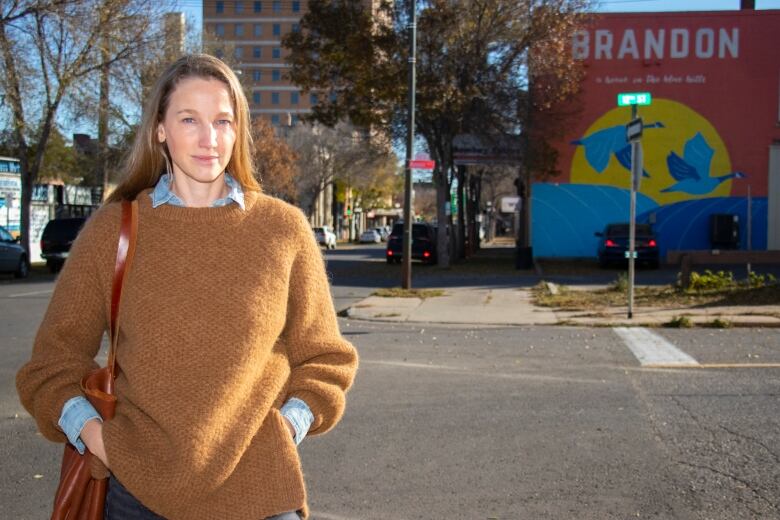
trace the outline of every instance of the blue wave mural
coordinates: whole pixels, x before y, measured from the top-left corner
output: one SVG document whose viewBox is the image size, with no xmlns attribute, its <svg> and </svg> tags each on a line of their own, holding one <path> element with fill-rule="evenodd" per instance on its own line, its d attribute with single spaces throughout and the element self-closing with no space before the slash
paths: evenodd
<svg viewBox="0 0 780 520">
<path fill-rule="evenodd" d="M 532 211 L 532 239 L 535 257 L 595 257 L 599 240 L 593 233 L 603 230 L 606 224 L 614 222 L 626 222 L 629 218 L 629 190 L 610 186 L 575 184 L 535 184 L 533 188 Z M 641 223 L 651 223 L 657 233 L 661 257 L 665 258 L 667 250 L 710 250 L 710 214 L 735 214 L 739 219 L 741 248 L 747 249 L 747 199 L 743 197 L 722 197 L 691 200 L 660 206 L 647 196 L 637 193 L 637 221 Z M 767 245 L 768 206 L 766 197 L 752 198 L 752 250 L 765 250 Z"/>
</svg>

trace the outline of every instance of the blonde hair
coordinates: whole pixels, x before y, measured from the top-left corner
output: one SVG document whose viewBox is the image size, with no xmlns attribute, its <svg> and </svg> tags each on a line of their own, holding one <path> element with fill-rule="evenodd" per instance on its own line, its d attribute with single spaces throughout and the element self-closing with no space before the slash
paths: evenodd
<svg viewBox="0 0 780 520">
<path fill-rule="evenodd" d="M 206 54 L 193 54 L 182 57 L 168 67 L 158 79 L 144 108 L 143 116 L 132 146 L 123 166 L 122 180 L 116 189 L 111 193 L 106 202 L 134 199 L 142 190 L 153 187 L 165 171 L 166 145 L 157 140 L 157 126 L 164 118 L 173 91 L 181 80 L 188 78 L 216 79 L 227 86 L 233 105 L 235 119 L 236 139 L 230 160 L 226 169 L 245 191 L 260 191 L 261 187 L 254 174 L 249 108 L 247 101 L 237 77 L 230 67 L 217 58 Z"/>
</svg>

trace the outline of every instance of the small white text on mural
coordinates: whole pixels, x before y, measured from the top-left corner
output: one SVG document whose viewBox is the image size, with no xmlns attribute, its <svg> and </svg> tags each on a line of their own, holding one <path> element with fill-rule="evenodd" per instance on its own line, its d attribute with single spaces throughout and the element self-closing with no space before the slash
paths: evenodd
<svg viewBox="0 0 780 520">
<path fill-rule="evenodd" d="M 605 84 L 610 85 L 615 84 L 638 85 L 678 84 L 683 84 L 694 85 L 707 83 L 707 77 L 703 74 L 687 74 L 683 75 L 677 74 L 664 74 L 658 75 L 652 74 L 648 74 L 644 76 L 612 75 L 597 76 L 593 80 L 598 84 Z"/>
<path fill-rule="evenodd" d="M 670 58 L 675 59 L 684 59 L 692 57 L 700 59 L 735 59 L 739 57 L 739 28 L 724 29 L 702 28 L 692 31 L 686 28 L 674 28 L 669 30 L 665 29 L 654 30 L 650 29 L 641 30 L 627 29 L 620 34 L 604 29 L 575 31 L 573 38 L 573 55 L 575 59 L 611 60 L 616 59 L 642 59 L 646 60 Z"/>
</svg>

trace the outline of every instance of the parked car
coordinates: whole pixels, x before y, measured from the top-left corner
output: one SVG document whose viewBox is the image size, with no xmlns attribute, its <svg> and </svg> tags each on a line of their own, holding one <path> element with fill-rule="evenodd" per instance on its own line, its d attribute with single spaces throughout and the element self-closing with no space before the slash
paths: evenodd
<svg viewBox="0 0 780 520">
<path fill-rule="evenodd" d="M 437 263 L 436 241 L 435 228 L 431 225 L 427 223 L 413 223 L 412 228 L 412 249 L 411 253 L 412 259 L 419 260 L 425 263 Z M 386 251 L 386 257 L 387 263 L 401 263 L 403 252 L 402 248 L 403 242 L 403 223 L 396 223 L 393 227 L 387 242 Z"/>
<path fill-rule="evenodd" d="M 59 272 L 68 256 L 72 245 L 76 238 L 80 230 L 86 221 L 86 217 L 76 217 L 72 218 L 60 218 L 49 221 L 44 229 L 42 236 L 40 245 L 41 251 L 41 257 L 45 259 L 47 266 L 52 273 Z"/>
<path fill-rule="evenodd" d="M 24 249 L 19 243 L 19 239 L 13 237 L 6 228 L 0 226 L 0 272 L 12 272 L 16 278 L 26 278 L 29 273 L 29 263 L 27 255 Z"/>
<path fill-rule="evenodd" d="M 322 226 L 313 228 L 317 242 L 321 245 L 325 246 L 328 249 L 336 249 L 336 236 L 332 229 L 328 226 Z"/>
<path fill-rule="evenodd" d="M 606 226 L 603 232 L 598 232 L 594 234 L 601 238 L 598 248 L 598 259 L 601 267 L 606 267 L 612 263 L 623 263 L 627 262 L 626 253 L 629 249 L 629 223 L 613 223 Z M 635 239 L 636 262 L 647 264 L 653 268 L 658 268 L 660 263 L 659 258 L 659 251 L 656 236 L 649 224 L 636 224 Z"/>
<path fill-rule="evenodd" d="M 373 229 L 369 229 L 362 232 L 359 238 L 360 243 L 381 243 L 382 241 L 381 236 L 377 230 Z"/>
<path fill-rule="evenodd" d="M 372 229 L 374 229 L 380 236 L 382 242 L 387 241 L 387 239 L 389 235 L 389 233 L 386 227 L 376 227 Z"/>
</svg>

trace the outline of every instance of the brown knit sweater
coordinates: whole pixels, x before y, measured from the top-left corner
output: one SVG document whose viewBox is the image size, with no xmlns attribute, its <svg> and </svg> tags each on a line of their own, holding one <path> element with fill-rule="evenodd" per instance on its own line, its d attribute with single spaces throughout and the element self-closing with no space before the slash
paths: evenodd
<svg viewBox="0 0 780 520">
<path fill-rule="evenodd" d="M 152 207 L 147 190 L 139 195 L 139 228 L 136 254 L 121 302 L 118 360 L 121 370 L 116 383 L 117 406 L 115 418 L 104 425 L 104 439 L 111 472 L 146 506 L 170 520 L 227 519 L 257 520 L 289 510 L 306 510 L 306 497 L 298 453 L 278 408 L 288 399 L 295 396 L 306 402 L 315 417 L 309 435 L 331 430 L 343 413 L 346 393 L 357 369 L 357 351 L 340 335 L 322 257 L 307 221 L 297 209 L 263 194 L 245 192 L 245 211 L 235 204 L 216 208 Z M 34 416 L 44 437 L 61 442 L 67 440 L 57 425 L 65 401 L 80 394 L 79 381 L 85 373 L 96 366 L 94 359 L 109 318 L 111 286 L 121 210 L 119 204 L 108 204 L 91 217 L 72 248 L 36 338 L 32 358 L 17 375 L 17 386 L 23 405 Z"/>
</svg>

